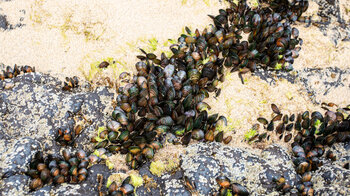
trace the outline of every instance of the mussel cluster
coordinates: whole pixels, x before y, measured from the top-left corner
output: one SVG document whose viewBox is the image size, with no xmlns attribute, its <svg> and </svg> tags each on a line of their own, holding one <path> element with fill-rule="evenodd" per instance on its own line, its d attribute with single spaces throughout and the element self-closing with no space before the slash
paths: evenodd
<svg viewBox="0 0 350 196">
<path fill-rule="evenodd" d="M 308 195 L 312 195 L 313 191 L 310 172 L 316 170 L 323 165 L 322 155 L 323 156 L 334 161 L 337 159 L 332 151 L 325 152 L 325 148 L 332 145 L 337 142 L 341 142 L 350 141 L 350 116 L 347 111 L 349 111 L 350 107 L 340 108 L 335 112 L 329 110 L 323 115 L 317 111 L 311 113 L 308 111 L 294 115 L 293 113 L 290 117 L 287 115 L 283 115 L 275 104 L 271 105 L 273 112 L 277 115 L 269 122 L 264 118 L 258 118 L 259 122 L 266 126 L 266 130 L 271 131 L 275 130 L 277 134 L 279 134 L 281 139 L 284 133 L 284 142 L 289 142 L 293 137 L 292 149 L 294 157 L 293 162 L 296 168 L 296 172 L 302 177 L 302 181 L 296 187 L 301 194 Z M 275 180 L 277 183 L 277 189 L 287 193 L 291 189 L 290 185 L 286 184 L 282 177 Z M 274 128 L 274 123 L 279 121 L 281 122 Z"/>
<path fill-rule="evenodd" d="M 49 155 L 45 158 L 42 152 L 36 152 L 34 159 L 30 162 L 30 167 L 27 173 L 32 179 L 30 185 L 30 189 L 35 190 L 40 188 L 46 184 L 60 184 L 65 182 L 70 183 L 79 183 L 85 180 L 88 174 L 88 170 L 87 169 L 91 161 L 84 150 L 79 150 L 74 154 L 67 150 L 63 150 L 62 157 L 54 155 Z"/>
<path fill-rule="evenodd" d="M 148 53 L 141 49 L 142 55 L 136 56 L 141 60 L 136 65 L 137 74 L 123 87 L 118 88 L 117 106 L 112 115 L 113 120 L 107 123 L 108 130 L 102 133 L 102 141 L 97 141 L 96 148 L 107 148 L 112 152 L 119 151 L 127 156 L 127 161 L 134 170 L 146 160 L 152 158 L 155 152 L 161 145 L 165 133 L 170 132 L 181 138 L 181 143 L 187 145 L 192 139 L 230 143 L 231 137 L 223 138 L 223 132 L 218 130 L 217 127 L 226 125 L 227 121 L 225 117 L 216 114 L 209 116 L 207 111 L 211 107 L 206 103 L 202 101 L 209 96 L 209 92 L 216 92 L 218 95 L 220 91 L 217 87 L 219 81 L 224 81 L 224 73 L 226 68 L 239 72 L 254 71 L 258 64 L 267 67 L 289 70 L 300 49 L 297 29 L 291 27 L 288 18 L 266 8 L 256 9 L 250 9 L 244 0 L 237 5 L 231 2 L 231 7 L 225 10 L 221 9 L 219 16 L 210 16 L 214 21 L 214 25 L 200 33 L 198 29 L 193 33 L 186 27 L 187 35 L 183 34 L 178 39 L 178 43 L 170 46 L 173 55 L 169 58 L 163 53 L 159 60 L 154 53 Z M 248 41 L 240 41 L 242 32 L 249 33 Z M 126 74 L 122 73 L 121 78 L 125 78 Z"/>
<path fill-rule="evenodd" d="M 62 90 L 67 91 L 72 90 L 70 89 L 76 88 L 78 87 L 78 83 L 79 83 L 77 76 L 73 76 L 75 77 L 67 77 L 65 78 L 66 82 L 64 82 L 62 89 Z"/>
<path fill-rule="evenodd" d="M 308 0 L 263 0 L 260 2 L 267 3 L 272 10 L 273 8 L 273 11 L 281 14 L 288 18 L 289 20 L 294 22 L 299 19 L 300 16 L 301 18 L 302 13 L 306 11 L 308 8 L 309 4 Z"/>
<path fill-rule="evenodd" d="M 62 145 L 62 146 L 73 145 L 78 135 L 82 132 L 83 128 L 83 126 L 79 124 L 75 126 L 74 125 L 74 130 L 71 130 L 71 129 L 67 127 L 63 128 L 58 128 L 57 131 L 56 141 Z"/>
<path fill-rule="evenodd" d="M 137 73 L 129 80 L 130 74 L 124 72 L 118 77 L 126 85 L 118 87 L 117 105 L 112 114 L 112 118 L 107 124 L 107 129 L 99 131 L 98 136 L 92 139 L 99 154 L 112 153 L 126 154 L 126 162 L 132 169 L 136 169 L 148 160 L 152 159 L 156 151 L 160 149 L 166 140 L 177 144 L 188 145 L 192 139 L 199 141 L 213 141 L 230 143 L 232 136 L 225 137 L 221 128 L 227 124 L 226 118 L 217 114 L 209 115 L 210 106 L 203 101 L 214 91 L 218 97 L 221 91 L 217 87 L 219 82 L 223 82 L 226 70 L 237 71 L 241 74 L 254 70 L 259 66 L 266 69 L 284 70 L 289 71 L 293 69 L 292 65 L 301 48 L 302 41 L 299 37 L 299 31 L 291 26 L 308 7 L 308 1 L 302 0 L 294 1 L 280 0 L 266 1 L 273 7 L 260 7 L 252 10 L 244 0 L 236 4 L 230 1 L 230 7 L 225 10 L 220 8 L 218 16 L 209 16 L 215 22 L 201 32 L 197 28 L 193 33 L 189 28 L 185 28 L 187 34 L 182 34 L 178 39 L 178 43 L 170 46 L 172 54 L 169 58 L 163 52 L 159 59 L 154 53 L 148 53 L 141 49 L 142 55 L 136 56 L 140 61 L 135 64 Z M 292 130 L 296 129 L 297 133 L 294 137 L 293 150 L 295 157 L 294 161 L 298 174 L 302 175 L 303 182 L 296 188 L 302 193 L 312 193 L 312 187 L 310 171 L 317 169 L 322 163 L 319 158 L 324 154 L 324 146 L 349 139 L 350 117 L 345 118 L 338 112 L 327 111 L 324 116 L 318 112 L 313 112 L 310 117 L 309 112 L 290 116 L 282 114 L 274 103 L 271 108 L 276 115 L 269 123 L 265 118 L 258 118 L 259 122 L 265 125 L 268 131 L 276 130 L 287 143 L 293 138 Z M 65 182 L 77 183 L 86 179 L 88 165 L 98 162 L 99 158 L 93 154 L 88 157 L 84 151 L 79 150 L 75 156 L 64 149 L 63 158 L 50 155 L 44 159 L 42 153 L 37 153 L 31 164 L 28 173 L 33 179 L 30 186 L 34 190 L 51 183 L 58 184 Z M 242 185 L 235 183 L 231 183 L 227 177 L 218 177 L 216 180 L 220 187 L 218 195 L 249 195 L 248 190 Z M 112 183 L 109 187 L 109 195 L 126 195 L 133 194 L 134 188 L 130 183 L 130 177 L 125 179 L 121 187 L 117 187 L 116 183 Z M 59 129 L 57 141 L 64 145 L 70 145 L 74 139 L 81 131 L 81 126 L 78 130 Z M 78 86 L 78 78 L 67 78 L 62 89 L 68 91 Z M 16 65 L 13 72 L 9 67 L 0 79 L 9 78 L 19 74 L 19 69 Z M 282 177 L 275 180 L 279 189 L 290 190 Z M 102 62 L 98 67 L 103 68 L 108 67 L 108 62 Z M 185 179 L 186 187 L 193 187 L 193 183 Z M 327 152 L 327 157 L 334 159 L 332 152 Z M 24 72 L 35 71 L 29 67 L 26 67 Z M 264 133 L 258 139 L 264 139 L 268 135 Z M 248 34 L 247 40 L 243 40 L 243 33 Z M 275 128 L 274 123 L 281 121 Z"/>
<path fill-rule="evenodd" d="M 216 178 L 216 181 L 220 187 L 219 192 L 215 195 L 219 196 L 234 195 L 244 196 L 248 196 L 249 194 L 249 192 L 246 187 L 243 186 L 237 183 L 231 183 L 231 181 L 225 176 L 220 176 Z"/>
<path fill-rule="evenodd" d="M 117 106 L 112 114 L 112 120 L 107 123 L 107 129 L 99 133 L 99 142 L 95 148 L 107 148 L 111 153 L 120 152 L 123 154 L 127 154 L 126 159 L 131 168 L 135 169 L 148 159 L 152 159 L 155 151 L 161 148 L 166 134 L 169 132 L 181 138 L 181 143 L 185 145 L 189 143 L 191 139 L 223 142 L 228 143 L 232 137 L 224 138 L 222 131 L 216 131 L 217 127 L 226 125 L 227 121 L 225 117 L 215 114 L 209 116 L 207 110 L 211 109 L 207 103 L 203 102 L 204 98 L 208 96 L 208 92 L 205 88 L 205 81 L 209 79 L 204 75 L 200 76 L 199 72 L 179 70 L 170 62 L 176 60 L 167 60 L 163 59 L 163 66 L 156 66 L 151 64 L 148 57 L 154 59 L 151 54 L 146 53 L 146 57 L 140 62 L 136 63 L 137 75 L 123 87 L 119 87 L 119 94 L 117 98 Z M 174 142 L 180 143 L 177 139 Z"/>
<path fill-rule="evenodd" d="M 131 183 L 131 178 L 129 175 L 122 183 L 122 184 L 119 188 L 116 183 L 117 182 L 112 182 L 112 184 L 108 187 L 108 191 L 109 195 L 114 196 L 125 196 L 134 195 L 134 187 Z"/>
<path fill-rule="evenodd" d="M 240 70 L 242 72 L 249 71 L 254 71 L 259 64 L 264 68 L 281 69 L 288 71 L 293 69 L 292 65 L 301 48 L 296 46 L 303 43 L 299 36 L 299 31 L 295 28 L 291 28 L 291 23 L 296 20 L 288 15 L 272 11 L 268 8 L 251 9 L 247 5 L 245 1 L 240 1 L 237 5 L 231 2 L 231 8 L 224 10 L 220 10 L 220 15 L 216 16 L 212 16 L 215 26 L 208 32 L 214 35 L 205 40 L 208 45 L 208 50 L 212 49 L 217 58 L 220 51 L 222 53 L 225 67 L 233 67 L 232 71 Z M 249 34 L 248 41 L 240 41 L 242 32 Z M 209 56 L 213 54 L 209 52 Z M 302 12 L 305 10 L 298 10 Z"/>
<path fill-rule="evenodd" d="M 2 70 L 2 74 L 0 71 L 0 80 L 4 80 L 4 79 L 16 77 L 18 75 L 22 72 L 25 73 L 35 72 L 35 68 L 27 65 L 23 66 L 20 66 L 14 65 L 14 67 L 12 68 L 9 66 L 6 67 L 6 70 Z"/>
</svg>

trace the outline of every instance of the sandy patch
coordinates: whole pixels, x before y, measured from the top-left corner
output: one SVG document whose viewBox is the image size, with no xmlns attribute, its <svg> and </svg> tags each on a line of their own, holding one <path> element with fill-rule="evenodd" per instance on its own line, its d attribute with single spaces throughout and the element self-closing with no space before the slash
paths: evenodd
<svg viewBox="0 0 350 196">
<path fill-rule="evenodd" d="M 345 22 L 348 24 L 350 24 L 350 1 L 348 0 L 339 0 L 340 6 L 340 12 L 341 12 L 343 17 L 344 17 Z"/>
<path fill-rule="evenodd" d="M 70 1 L 66 0 L 59 1 L 37 0 L 30 1 L 24 0 L 13 1 L 1 3 L 2 13 L 7 15 L 10 22 L 16 20 L 17 13 L 24 8 L 26 12 L 23 23 L 27 25 L 20 29 L 0 33 L 0 41 L 4 49 L 0 51 L 1 61 L 5 64 L 27 64 L 36 67 L 37 71 L 64 76 L 71 76 L 75 75 L 82 76 L 88 74 L 91 63 L 109 57 L 125 62 L 123 68 L 133 67 L 137 60 L 135 56 L 140 53 L 137 49 L 142 42 L 148 44 L 148 39 L 165 40 L 169 38 L 177 38 L 185 26 L 201 29 L 211 21 L 207 14 L 215 14 L 225 5 L 213 0 L 200 1 L 194 0 L 132 0 L 128 1 L 118 0 L 103 0 L 99 1 L 87 0 Z"/>
<path fill-rule="evenodd" d="M 298 57 L 293 64 L 295 69 L 301 69 L 306 67 L 315 68 L 338 67 L 344 69 L 349 67 L 350 57 L 348 54 L 350 54 L 350 42 L 338 42 L 337 47 L 333 44 L 330 38 L 324 36 L 322 32 L 316 27 L 312 26 L 305 28 L 304 25 L 298 25 L 300 36 L 303 40 L 303 45 Z"/>
</svg>

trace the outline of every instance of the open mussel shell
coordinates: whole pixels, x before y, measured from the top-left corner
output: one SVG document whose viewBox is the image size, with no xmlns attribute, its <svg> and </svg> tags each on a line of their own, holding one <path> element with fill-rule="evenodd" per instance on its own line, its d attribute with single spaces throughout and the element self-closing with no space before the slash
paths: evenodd
<svg viewBox="0 0 350 196">
<path fill-rule="evenodd" d="M 97 149 L 101 148 L 105 148 L 108 144 L 108 140 L 104 140 L 100 142 L 94 147 Z"/>
</svg>

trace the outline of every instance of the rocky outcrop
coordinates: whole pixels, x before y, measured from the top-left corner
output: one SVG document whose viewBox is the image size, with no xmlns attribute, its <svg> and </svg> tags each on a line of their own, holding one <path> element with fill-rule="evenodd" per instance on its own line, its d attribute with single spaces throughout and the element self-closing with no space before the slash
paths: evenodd
<svg viewBox="0 0 350 196">
<path fill-rule="evenodd" d="M 114 95 L 112 91 L 106 87 L 102 87 L 91 91 L 87 83 L 76 89 L 71 92 L 62 91 L 62 82 L 55 78 L 48 75 L 37 73 L 31 73 L 18 76 L 13 79 L 7 79 L 0 82 L 0 150 L 1 154 L 0 165 L 0 176 L 8 178 L 13 175 L 25 173 L 28 165 L 33 156 L 37 151 L 41 150 L 45 153 L 59 153 L 60 149 L 60 145 L 55 140 L 58 128 L 68 128 L 73 130 L 75 125 L 80 124 L 83 128 L 82 133 L 75 138 L 76 141 L 74 147 L 82 149 L 89 149 L 91 146 L 90 137 L 94 135 L 97 127 L 103 125 L 107 120 L 108 115 L 112 110 L 112 102 Z"/>
<path fill-rule="evenodd" d="M 138 188 L 137 195 L 191 195 L 190 191 L 195 192 L 201 195 L 211 195 L 219 190 L 219 186 L 214 178 L 221 176 L 225 176 L 229 178 L 231 182 L 238 183 L 246 187 L 249 191 L 251 195 L 281 195 L 276 189 L 276 184 L 272 181 L 273 177 L 284 177 L 287 183 L 293 187 L 293 192 L 297 192 L 295 185 L 300 182 L 301 178 L 296 172 L 292 161 L 292 157 L 286 148 L 276 145 L 272 145 L 261 151 L 257 151 L 250 149 L 235 148 L 226 146 L 219 143 L 198 143 L 187 147 L 186 152 L 181 158 L 181 165 L 176 172 L 167 173 L 158 178 L 149 171 L 149 164 L 143 166 L 140 170 L 140 175 L 149 177 L 155 181 L 158 186 L 149 188 L 148 184 Z M 324 165 L 318 170 L 313 172 L 312 179 L 316 195 L 321 194 L 338 195 L 349 195 L 348 187 L 350 186 L 349 169 L 344 168 L 343 165 L 349 162 L 350 153 L 349 149 L 350 143 L 345 144 L 336 144 L 331 150 L 337 153 L 337 156 L 344 157 L 333 163 L 327 159 L 323 159 Z M 197 190 L 190 190 L 186 189 L 184 178 L 186 175 L 194 184 Z"/>
</svg>

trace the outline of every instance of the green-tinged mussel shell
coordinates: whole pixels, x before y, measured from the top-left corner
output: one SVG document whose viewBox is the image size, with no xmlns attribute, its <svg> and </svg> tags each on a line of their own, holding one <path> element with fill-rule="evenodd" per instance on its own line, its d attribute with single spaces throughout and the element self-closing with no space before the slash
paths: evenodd
<svg viewBox="0 0 350 196">
<path fill-rule="evenodd" d="M 125 130 L 121 132 L 118 138 L 120 141 L 125 141 L 129 139 L 130 132 L 126 130 Z"/>
<path fill-rule="evenodd" d="M 201 103 L 198 103 L 196 107 L 197 111 L 202 112 L 200 111 L 206 110 L 210 110 L 211 109 L 210 105 L 204 102 L 199 102 Z"/>
<path fill-rule="evenodd" d="M 116 141 L 117 137 L 118 139 L 119 133 L 118 132 L 112 131 L 108 134 L 108 140 L 112 142 Z"/>
<path fill-rule="evenodd" d="M 123 125 L 127 125 L 128 123 L 128 119 L 126 115 L 122 113 L 118 113 L 116 116 L 117 121 L 121 124 Z"/>
<path fill-rule="evenodd" d="M 223 131 L 220 131 L 220 133 L 219 131 L 215 137 L 215 141 L 218 142 L 222 142 L 223 140 Z"/>
<path fill-rule="evenodd" d="M 267 125 L 268 123 L 268 121 L 264 118 L 260 117 L 256 120 L 259 120 L 257 121 L 263 124 L 263 125 Z"/>
<path fill-rule="evenodd" d="M 152 159 L 154 156 L 154 150 L 152 148 L 148 147 L 142 150 L 142 154 L 148 159 Z"/>
<path fill-rule="evenodd" d="M 100 142 L 94 147 L 97 149 L 101 148 L 105 148 L 108 144 L 108 140 L 104 140 Z"/>
<path fill-rule="evenodd" d="M 203 130 L 199 129 L 196 129 L 192 131 L 192 138 L 196 140 L 198 140 L 198 141 L 203 139 L 205 135 Z"/>
<path fill-rule="evenodd" d="M 135 155 L 141 152 L 141 148 L 137 146 L 133 146 L 129 147 L 129 152 L 134 155 Z"/>
<path fill-rule="evenodd" d="M 214 141 L 214 131 L 210 130 L 205 134 L 205 139 L 206 141 L 210 141 L 210 142 Z"/>
<path fill-rule="evenodd" d="M 178 126 L 173 127 L 173 130 L 176 135 L 181 136 L 185 133 L 185 128 L 181 126 L 178 125 Z"/>
<path fill-rule="evenodd" d="M 201 76 L 200 72 L 196 69 L 192 69 L 187 72 L 187 77 L 194 83 L 195 83 L 199 80 Z"/>
<path fill-rule="evenodd" d="M 170 129 L 170 127 L 165 125 L 160 125 L 156 127 L 155 130 L 157 132 L 161 133 L 165 133 L 169 131 Z"/>
</svg>

